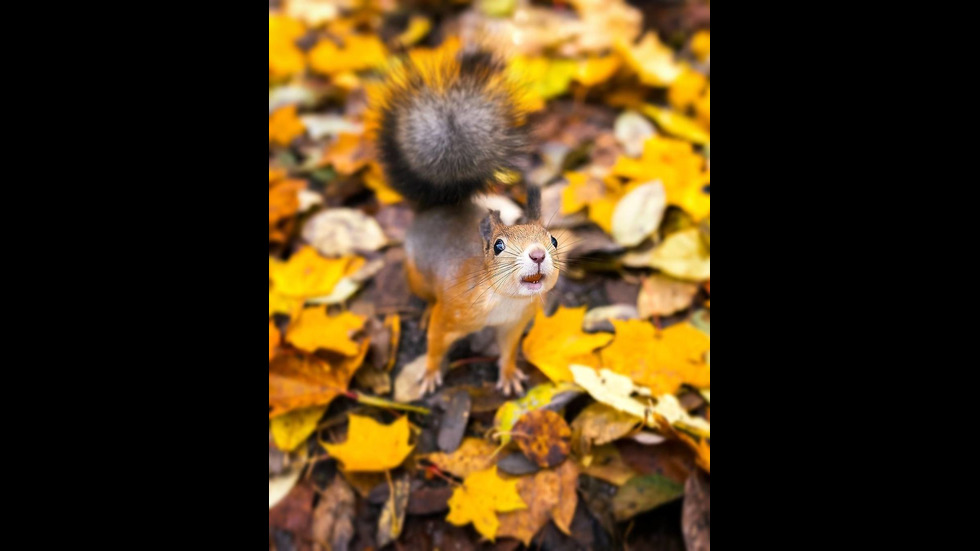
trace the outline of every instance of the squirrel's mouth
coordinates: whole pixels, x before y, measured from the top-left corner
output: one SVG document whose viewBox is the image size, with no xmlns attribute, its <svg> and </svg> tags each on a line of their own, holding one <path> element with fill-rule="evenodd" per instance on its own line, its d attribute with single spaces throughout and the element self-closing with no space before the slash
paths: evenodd
<svg viewBox="0 0 980 551">
<path fill-rule="evenodd" d="M 522 277 L 521 281 L 527 283 L 537 283 L 544 277 L 542 273 L 538 273 L 533 275 L 527 276 Z"/>
</svg>

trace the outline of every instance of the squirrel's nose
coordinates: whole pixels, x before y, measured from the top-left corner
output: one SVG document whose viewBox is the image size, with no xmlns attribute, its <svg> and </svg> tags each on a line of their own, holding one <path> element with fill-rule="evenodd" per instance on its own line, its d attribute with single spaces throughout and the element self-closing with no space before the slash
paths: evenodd
<svg viewBox="0 0 980 551">
<path fill-rule="evenodd" d="M 545 257 L 545 250 L 538 248 L 530 250 L 528 254 L 531 259 L 538 264 L 542 263 Z"/>
</svg>

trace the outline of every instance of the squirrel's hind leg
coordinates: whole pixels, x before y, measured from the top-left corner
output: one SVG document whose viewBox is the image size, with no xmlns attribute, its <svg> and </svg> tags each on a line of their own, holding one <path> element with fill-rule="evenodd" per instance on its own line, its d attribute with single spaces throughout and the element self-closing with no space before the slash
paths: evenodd
<svg viewBox="0 0 980 551">
<path fill-rule="evenodd" d="M 442 382 L 442 363 L 449 348 L 456 340 L 467 334 L 452 328 L 452 324 L 448 323 L 440 303 L 436 302 L 431 308 L 430 322 L 428 328 L 426 369 L 420 379 L 423 395 L 433 392 Z"/>
</svg>

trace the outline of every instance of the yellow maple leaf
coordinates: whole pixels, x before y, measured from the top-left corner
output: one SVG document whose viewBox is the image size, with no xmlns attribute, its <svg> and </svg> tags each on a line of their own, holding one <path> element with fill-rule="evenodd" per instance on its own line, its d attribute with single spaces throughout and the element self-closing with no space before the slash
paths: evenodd
<svg viewBox="0 0 980 551">
<path fill-rule="evenodd" d="M 696 33 L 691 39 L 690 44 L 690 48 L 697 58 L 702 61 L 710 55 L 710 31 L 702 30 Z"/>
<path fill-rule="evenodd" d="M 637 384 L 648 388 L 656 395 L 675 393 L 684 383 L 702 388 L 710 387 L 710 369 L 703 356 L 710 349 L 710 337 L 687 323 L 678 324 L 658 332 L 651 323 L 641 320 L 614 320 L 610 320 L 617 333 L 612 343 L 600 351 L 602 366 L 615 373 L 627 376 Z"/>
<path fill-rule="evenodd" d="M 445 520 L 459 527 L 471 522 L 480 534 L 493 541 L 500 524 L 496 512 L 507 512 L 527 508 L 526 504 L 521 497 L 517 489 L 518 480 L 504 480 L 497 473 L 497 467 L 495 465 L 487 469 L 475 472 L 466 477 L 461 485 L 455 489 L 448 503 L 451 510 Z"/>
<path fill-rule="evenodd" d="M 270 79 L 275 79 L 288 77 L 303 70 L 305 63 L 303 54 L 295 44 L 295 40 L 305 34 L 305 28 L 301 22 L 288 16 L 280 14 L 269 14 L 269 69 Z"/>
<path fill-rule="evenodd" d="M 414 446 L 409 444 L 409 425 L 407 416 L 403 416 L 389 425 L 384 425 L 369 417 L 350 414 L 347 440 L 341 444 L 325 444 L 328 454 L 342 461 L 344 470 L 353 472 L 368 471 L 383 471 L 396 468 L 404 461 Z"/>
<path fill-rule="evenodd" d="M 592 351 L 606 345 L 613 340 L 613 335 L 606 333 L 586 334 L 582 328 L 587 307 L 583 306 L 578 308 L 559 308 L 552 317 L 546 317 L 541 309 L 537 312 L 532 329 L 524 340 L 522 347 L 525 357 L 554 382 L 573 381 L 572 375 L 567 366 L 572 363 L 591 365 L 596 364 Z"/>
<path fill-rule="evenodd" d="M 338 281 L 343 277 L 357 272 L 365 262 L 363 258 L 355 256 L 346 256 L 335 259 L 323 258 L 312 246 L 304 246 L 290 257 L 287 262 L 283 263 L 270 258 L 270 279 L 273 283 L 273 290 L 280 295 L 299 298 L 329 295 Z"/>
<path fill-rule="evenodd" d="M 350 335 L 363 327 L 366 318 L 349 312 L 344 312 L 338 315 L 331 317 L 326 314 L 326 308 L 322 307 L 308 308 L 301 311 L 298 318 L 287 329 L 286 340 L 298 348 L 310 352 L 320 349 L 330 350 L 348 356 L 355 355 L 359 349 L 359 344 L 350 339 Z"/>
<path fill-rule="evenodd" d="M 668 90 L 668 101 L 676 110 L 683 111 L 700 97 L 702 92 L 707 87 L 707 79 L 700 73 L 688 68 L 671 84 Z"/>
<path fill-rule="evenodd" d="M 274 313 L 280 313 L 288 315 L 292 320 L 296 317 L 303 306 L 304 302 L 304 298 L 288 297 L 278 293 L 271 289 L 269 290 L 269 314 L 270 318 Z"/>
<path fill-rule="evenodd" d="M 659 179 L 663 184 L 668 203 L 682 208 L 697 221 L 710 213 L 710 194 L 705 192 L 705 185 L 710 182 L 710 173 L 706 168 L 705 158 L 694 151 L 691 143 L 681 140 L 655 136 L 644 142 L 641 159 L 632 159 L 626 156 L 620 156 L 609 174 L 638 182 L 647 182 Z"/>
<path fill-rule="evenodd" d="M 304 133 L 305 127 L 297 115 L 295 105 L 289 105 L 276 110 L 269 116 L 269 139 L 270 143 L 276 143 L 287 147 L 293 140 Z"/>
<path fill-rule="evenodd" d="M 332 75 L 363 70 L 383 65 L 387 54 L 383 43 L 374 35 L 355 35 L 345 36 L 343 46 L 339 47 L 332 41 L 328 39 L 321 40 L 309 53 L 308 57 L 311 68 L 323 74 Z"/>
</svg>

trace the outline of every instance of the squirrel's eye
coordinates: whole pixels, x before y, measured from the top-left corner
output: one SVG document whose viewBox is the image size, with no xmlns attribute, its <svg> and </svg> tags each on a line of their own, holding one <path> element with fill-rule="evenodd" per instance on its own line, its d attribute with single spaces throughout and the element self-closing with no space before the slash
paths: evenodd
<svg viewBox="0 0 980 551">
<path fill-rule="evenodd" d="M 499 239 L 495 241 L 494 247 L 495 255 L 499 255 L 505 248 L 504 244 L 502 240 Z"/>
<path fill-rule="evenodd" d="M 554 247 L 557 248 L 558 244 L 557 240 L 552 236 L 551 239 L 551 241 Z"/>
</svg>

